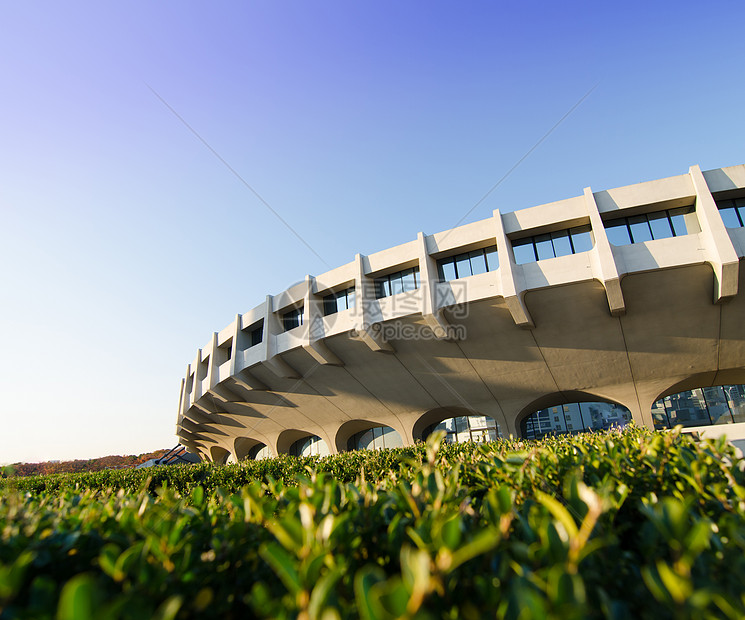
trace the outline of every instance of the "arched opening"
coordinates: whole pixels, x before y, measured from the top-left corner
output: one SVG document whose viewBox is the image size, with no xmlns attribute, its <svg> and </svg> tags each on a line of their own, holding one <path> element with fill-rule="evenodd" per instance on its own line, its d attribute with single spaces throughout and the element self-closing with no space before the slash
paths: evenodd
<svg viewBox="0 0 745 620">
<path fill-rule="evenodd" d="M 231 454 L 228 450 L 220 446 L 212 446 L 210 449 L 210 459 L 213 463 L 220 464 L 225 464 L 230 456 Z"/>
<path fill-rule="evenodd" d="M 280 433 L 277 439 L 277 454 L 290 454 L 296 456 L 306 456 L 315 455 L 324 456 L 331 453 L 327 443 L 324 438 L 312 432 L 306 430 L 292 429 L 286 429 Z"/>
<path fill-rule="evenodd" d="M 501 437 L 501 429 L 498 422 L 492 417 L 483 415 L 476 411 L 458 407 L 445 407 L 428 411 L 415 422 L 412 433 L 415 440 L 424 440 L 435 431 L 441 430 L 446 433 L 445 442 L 452 443 L 493 441 Z"/>
<path fill-rule="evenodd" d="M 707 426 L 745 422 L 745 385 L 741 384 L 696 388 L 667 395 L 657 400 L 652 407 L 652 415 L 655 429 L 671 428 L 677 425 L 688 427 Z"/>
<path fill-rule="evenodd" d="M 265 444 L 257 443 L 249 452 L 247 457 L 251 460 L 260 460 L 266 458 L 271 458 L 272 454 L 270 448 Z"/>
<path fill-rule="evenodd" d="M 403 440 L 399 432 L 388 426 L 376 426 L 355 433 L 347 440 L 347 450 L 379 449 L 401 447 L 403 446 Z"/>
<path fill-rule="evenodd" d="M 325 441 L 320 437 L 316 435 L 311 435 L 303 438 L 299 439 L 292 443 L 288 451 L 290 455 L 299 457 L 312 456 L 326 456 L 330 454 L 330 451 Z"/>
<path fill-rule="evenodd" d="M 632 413 L 624 406 L 613 402 L 597 400 L 595 396 L 578 393 L 573 393 L 576 402 L 567 402 L 563 399 L 557 404 L 546 406 L 546 398 L 540 399 L 540 408 L 527 415 L 521 419 L 519 425 L 521 437 L 525 439 L 535 439 L 551 434 L 567 434 L 606 429 L 625 426 L 632 421 Z"/>
<path fill-rule="evenodd" d="M 245 437 L 239 437 L 234 442 L 234 453 L 237 460 L 240 461 L 248 459 L 251 460 L 255 460 L 271 456 L 271 453 L 267 445 L 259 440 Z M 260 453 L 263 453 L 259 456 L 256 456 Z"/>
</svg>

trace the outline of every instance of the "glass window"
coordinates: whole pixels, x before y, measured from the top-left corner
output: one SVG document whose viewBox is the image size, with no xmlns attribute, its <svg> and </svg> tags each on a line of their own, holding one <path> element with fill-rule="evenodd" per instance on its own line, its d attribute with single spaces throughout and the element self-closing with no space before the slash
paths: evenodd
<svg viewBox="0 0 745 620">
<path fill-rule="evenodd" d="M 401 271 L 385 276 L 376 279 L 376 296 L 379 298 L 397 294 L 403 292 L 417 289 L 419 286 L 418 276 L 419 272 L 419 267 L 414 268 Z"/>
<path fill-rule="evenodd" d="M 674 236 L 671 224 L 668 218 L 667 212 L 658 212 L 649 214 L 648 217 L 653 239 L 657 239 L 668 238 Z"/>
<path fill-rule="evenodd" d="M 472 275 L 470 264 L 469 255 L 467 254 L 461 254 L 457 256 L 456 255 L 455 264 L 458 279 Z"/>
<path fill-rule="evenodd" d="M 545 234 L 534 237 L 537 260 L 542 260 L 555 257 L 550 234 Z"/>
<path fill-rule="evenodd" d="M 517 240 L 513 243 L 513 248 L 516 264 L 523 264 L 536 261 L 537 259 L 534 248 L 533 238 L 529 238 Z"/>
<path fill-rule="evenodd" d="M 487 265 L 487 271 L 493 271 L 499 268 L 499 261 L 498 254 L 496 246 L 492 246 L 485 249 L 485 257 Z"/>
<path fill-rule="evenodd" d="M 288 331 L 297 327 L 303 325 L 303 308 L 298 308 L 285 313 L 282 316 L 283 327 L 284 331 Z"/>
<path fill-rule="evenodd" d="M 646 215 L 641 215 L 639 216 L 635 216 L 628 218 L 628 223 L 633 243 L 636 243 L 653 240 L 651 230 Z"/>
<path fill-rule="evenodd" d="M 399 433 L 390 427 L 382 426 L 355 433 L 348 441 L 348 450 L 375 449 L 398 447 L 403 446 L 403 441 Z"/>
<path fill-rule="evenodd" d="M 728 402 L 725 397 L 724 390 L 720 385 L 716 387 L 710 387 L 702 389 L 709 415 L 713 424 L 723 424 L 732 423 L 733 421 Z"/>
<path fill-rule="evenodd" d="M 563 230 L 557 232 L 551 233 L 551 236 L 553 244 L 553 252 L 556 257 L 571 255 L 573 253 L 568 230 Z"/>
<path fill-rule="evenodd" d="M 675 236 L 683 236 L 688 234 L 687 228 L 685 220 L 685 215 L 692 212 L 690 207 L 685 208 L 675 209 L 669 211 L 670 220 L 673 228 L 673 232 Z"/>
<path fill-rule="evenodd" d="M 723 207 L 719 207 L 719 212 L 726 227 L 729 228 L 736 228 L 744 226 L 741 221 L 737 210 L 734 206 Z"/>
<path fill-rule="evenodd" d="M 570 234 L 574 253 L 578 253 L 588 251 L 592 249 L 592 239 L 590 226 L 583 226 L 570 229 Z"/>
<path fill-rule="evenodd" d="M 606 233 L 611 244 L 619 246 L 624 245 L 631 244 L 631 239 L 625 217 L 620 219 L 610 221 L 605 224 L 606 229 Z"/>
<path fill-rule="evenodd" d="M 476 250 L 469 253 L 470 264 L 470 268 L 472 275 L 476 275 L 488 272 L 484 250 Z"/>
<path fill-rule="evenodd" d="M 328 295 L 323 297 L 324 314 L 328 315 L 352 308 L 354 305 L 354 288 L 350 288 L 338 293 Z"/>
<path fill-rule="evenodd" d="M 451 280 L 457 279 L 455 268 L 455 263 L 454 258 L 451 258 L 443 260 L 438 263 L 440 279 L 443 283 Z"/>
<path fill-rule="evenodd" d="M 521 421 L 520 425 L 522 436 L 527 439 L 535 439 L 550 433 L 564 433 L 606 429 L 618 426 L 624 426 L 630 422 L 632 417 L 628 409 L 617 404 L 597 402 L 584 402 L 582 403 L 571 403 L 538 411 L 528 416 Z"/>
</svg>

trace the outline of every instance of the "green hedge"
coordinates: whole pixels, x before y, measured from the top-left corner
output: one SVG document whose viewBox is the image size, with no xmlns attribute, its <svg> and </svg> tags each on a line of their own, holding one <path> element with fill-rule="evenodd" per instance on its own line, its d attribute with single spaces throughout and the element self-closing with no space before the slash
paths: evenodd
<svg viewBox="0 0 745 620">
<path fill-rule="evenodd" d="M 745 618 L 745 475 L 731 447 L 721 441 L 698 443 L 686 436 L 631 428 L 625 431 L 560 437 L 538 442 L 498 442 L 483 446 L 430 444 L 389 451 L 352 453 L 320 459 L 283 458 L 223 467 L 204 465 L 139 471 L 8 479 L 0 493 L 0 618 L 323 618 L 480 618 L 493 615 L 510 618 Z"/>
</svg>

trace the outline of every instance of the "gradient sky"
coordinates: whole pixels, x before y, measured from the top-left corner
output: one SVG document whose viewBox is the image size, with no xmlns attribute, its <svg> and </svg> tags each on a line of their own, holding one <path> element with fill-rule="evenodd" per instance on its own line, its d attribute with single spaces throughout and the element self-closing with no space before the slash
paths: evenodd
<svg viewBox="0 0 745 620">
<path fill-rule="evenodd" d="M 706 169 L 745 163 L 745 49 L 742 42 L 744 2 L 464 2 L 418 1 L 92 2 L 14 2 L 0 0 L 0 258 L 2 262 L 0 297 L 0 463 L 139 453 L 174 445 L 180 380 L 197 350 L 235 317 L 295 282 L 352 260 L 357 252 L 371 253 L 451 227 L 595 85 L 595 90 L 468 216 L 467 221 L 582 194 L 584 186 L 599 190 L 684 173 L 695 163 Z M 179 119 L 174 111 L 312 245 L 322 260 L 302 244 Z"/>
</svg>

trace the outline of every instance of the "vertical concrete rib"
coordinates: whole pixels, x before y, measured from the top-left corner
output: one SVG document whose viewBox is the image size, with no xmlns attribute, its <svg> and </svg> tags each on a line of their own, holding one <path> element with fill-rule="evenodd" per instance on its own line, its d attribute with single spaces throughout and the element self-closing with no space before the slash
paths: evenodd
<svg viewBox="0 0 745 620">
<path fill-rule="evenodd" d="M 317 363 L 325 365 L 343 366 L 343 362 L 324 344 L 325 333 L 323 319 L 323 302 L 314 293 L 316 288 L 314 276 L 306 275 L 306 290 L 304 300 L 304 310 L 308 327 L 306 332 L 304 348 L 313 358 Z"/>
<path fill-rule="evenodd" d="M 449 332 L 449 323 L 439 307 L 436 293 L 439 280 L 436 261 L 429 254 L 424 233 L 419 232 L 417 236 L 420 284 L 421 294 L 421 310 L 424 320 L 438 339 L 443 339 L 447 337 Z"/>
<path fill-rule="evenodd" d="M 383 337 L 379 330 L 375 329 L 370 314 L 370 306 L 375 300 L 374 283 L 365 275 L 363 255 L 357 254 L 355 258 L 355 288 L 356 292 L 355 309 L 355 330 L 360 338 L 374 351 L 384 351 L 393 352 L 393 348 Z"/>
<path fill-rule="evenodd" d="M 620 282 L 620 277 L 611 246 L 593 193 L 588 186 L 584 191 L 584 197 L 587 210 L 590 220 L 595 243 L 590 253 L 593 276 L 601 282 L 605 289 L 611 316 L 619 316 L 624 314 L 626 309 Z"/>
<path fill-rule="evenodd" d="M 738 290 L 739 266 L 739 259 L 731 239 L 722 220 L 717 207 L 703 174 L 698 165 L 690 166 L 689 172 L 696 194 L 696 211 L 699 221 L 707 259 L 714 271 L 715 281 L 714 302 L 718 303 L 737 294 Z"/>
<path fill-rule="evenodd" d="M 500 210 L 494 210 L 492 219 L 499 258 L 499 269 L 501 281 L 501 288 L 507 306 L 515 322 L 519 327 L 528 328 L 534 328 L 534 323 L 524 302 L 525 287 L 521 276 L 517 277 L 517 266 L 513 256 L 511 244 L 505 232 Z"/>
</svg>

